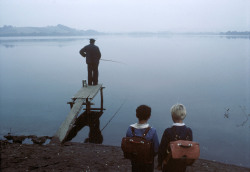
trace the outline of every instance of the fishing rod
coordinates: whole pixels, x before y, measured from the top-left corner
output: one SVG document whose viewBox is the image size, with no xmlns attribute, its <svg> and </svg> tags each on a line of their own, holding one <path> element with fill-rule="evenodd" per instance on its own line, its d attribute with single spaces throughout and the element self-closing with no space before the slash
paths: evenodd
<svg viewBox="0 0 250 172">
<path fill-rule="evenodd" d="M 116 61 L 109 59 L 101 59 L 103 58 L 99 59 L 103 61 L 108 61 L 116 63 L 125 64 L 125 63 L 117 61 Z"/>
<path fill-rule="evenodd" d="M 103 131 L 108 125 L 117 114 L 125 103 L 126 99 L 123 101 L 123 102 L 114 114 L 106 124 L 102 129 L 101 131 Z"/>
<path fill-rule="evenodd" d="M 115 61 L 110 59 L 104 59 L 102 58 L 99 60 L 112 62 L 116 63 L 125 64 L 125 63 L 119 61 Z M 86 56 L 86 54 L 85 53 L 81 53 L 80 51 L 81 56 L 85 58 Z"/>
</svg>

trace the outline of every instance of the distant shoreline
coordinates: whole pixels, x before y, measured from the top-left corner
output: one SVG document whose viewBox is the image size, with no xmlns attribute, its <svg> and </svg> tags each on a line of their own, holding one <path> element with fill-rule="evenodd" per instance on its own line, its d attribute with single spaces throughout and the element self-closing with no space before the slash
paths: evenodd
<svg viewBox="0 0 250 172">
<path fill-rule="evenodd" d="M 250 31 L 236 31 L 216 32 L 174 32 L 170 31 L 148 32 L 141 31 L 131 32 L 109 32 L 111 33 L 105 32 L 101 32 L 94 30 L 88 29 L 90 30 L 79 30 L 72 28 L 59 24 L 55 26 L 39 27 L 24 27 L 6 26 L 0 27 L 0 37 L 16 37 L 37 36 L 88 36 L 109 35 L 216 35 L 237 36 L 250 36 Z"/>
</svg>

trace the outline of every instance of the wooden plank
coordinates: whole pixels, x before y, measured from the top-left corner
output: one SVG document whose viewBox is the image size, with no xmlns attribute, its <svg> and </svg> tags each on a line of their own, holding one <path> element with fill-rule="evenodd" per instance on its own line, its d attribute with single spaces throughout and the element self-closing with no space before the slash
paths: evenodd
<svg viewBox="0 0 250 172">
<path fill-rule="evenodd" d="M 80 98 L 84 99 L 88 98 L 89 94 L 90 90 L 91 91 L 90 87 L 81 87 L 81 89 L 71 98 L 74 99 Z"/>
<path fill-rule="evenodd" d="M 73 106 L 74 102 L 70 101 L 72 102 L 67 102 L 67 104 L 72 104 Z M 82 105 L 86 105 L 85 99 Z M 90 103 L 90 105 L 95 105 L 95 103 Z"/>
<path fill-rule="evenodd" d="M 102 84 L 97 84 L 99 85 L 91 86 L 83 87 L 76 93 L 72 99 L 79 99 L 77 98 L 84 99 L 93 99 L 101 88 L 102 86 Z"/>
<path fill-rule="evenodd" d="M 75 103 L 72 108 L 65 120 L 61 125 L 56 134 L 55 137 L 58 137 L 61 143 L 62 141 L 63 143 L 63 141 L 68 134 L 68 133 L 71 129 L 72 128 L 75 121 L 82 107 L 82 105 L 84 101 L 84 99 L 76 99 Z"/>
<path fill-rule="evenodd" d="M 93 99 L 101 88 L 103 86 L 100 84 L 97 85 L 93 87 L 95 87 L 92 91 L 89 96 L 90 99 Z"/>
</svg>

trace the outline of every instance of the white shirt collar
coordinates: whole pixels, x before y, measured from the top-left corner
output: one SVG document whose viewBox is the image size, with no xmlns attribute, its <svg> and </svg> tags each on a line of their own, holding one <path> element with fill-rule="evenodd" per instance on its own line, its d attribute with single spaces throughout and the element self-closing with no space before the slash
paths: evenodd
<svg viewBox="0 0 250 172">
<path fill-rule="evenodd" d="M 184 123 L 173 123 L 172 127 L 173 126 L 184 126 L 186 124 Z"/>
<path fill-rule="evenodd" d="M 149 126 L 149 124 L 148 123 L 142 124 L 134 123 L 136 124 L 131 124 L 130 126 L 135 128 L 138 129 L 142 129 L 150 127 Z"/>
</svg>

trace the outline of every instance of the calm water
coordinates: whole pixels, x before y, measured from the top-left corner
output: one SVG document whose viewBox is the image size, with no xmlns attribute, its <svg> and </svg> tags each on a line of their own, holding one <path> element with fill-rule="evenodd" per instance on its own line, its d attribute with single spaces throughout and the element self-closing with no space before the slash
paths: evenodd
<svg viewBox="0 0 250 172">
<path fill-rule="evenodd" d="M 121 105 L 125 101 L 120 111 L 102 133 L 104 137 L 104 144 L 119 146 L 121 140 L 130 124 L 136 122 L 135 110 L 138 105 L 146 104 L 152 107 L 152 116 L 149 123 L 156 128 L 160 139 L 165 128 L 171 126 L 172 122 L 169 110 L 172 105 L 178 102 L 184 104 L 187 109 L 186 125 L 193 128 L 194 140 L 201 144 L 201 158 L 250 167 L 250 51 L 250 40 L 246 38 L 231 39 L 217 36 L 167 36 L 163 37 L 153 36 L 142 36 L 138 37 L 126 36 L 101 36 L 95 38 L 102 53 L 102 58 L 123 62 L 125 64 L 101 61 L 99 68 L 100 74 L 99 81 L 105 86 L 104 93 L 104 105 L 107 109 L 101 118 L 101 129 L 107 123 Z M 83 37 L 71 38 L 34 37 L 30 38 L 0 38 L 0 77 L 1 81 L 0 88 L 1 99 L 0 104 L 0 134 L 1 138 L 9 132 L 16 135 L 26 135 L 35 134 L 41 136 L 46 135 L 53 136 L 68 114 L 70 109 L 67 103 L 74 94 L 80 89 L 83 79 L 87 79 L 87 71 L 85 61 L 78 53 L 81 48 L 88 43 L 88 39 Z M 86 127 L 80 131 L 73 141 L 81 142 L 87 137 L 89 129 Z M 98 108 L 100 97 L 98 94 L 95 100 Z"/>
</svg>

